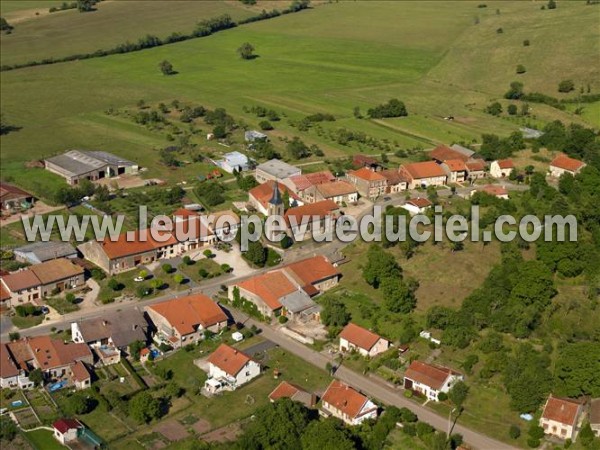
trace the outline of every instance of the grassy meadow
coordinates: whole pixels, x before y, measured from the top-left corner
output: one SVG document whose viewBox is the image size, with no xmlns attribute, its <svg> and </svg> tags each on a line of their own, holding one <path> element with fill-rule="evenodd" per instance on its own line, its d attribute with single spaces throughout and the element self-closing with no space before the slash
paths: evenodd
<svg viewBox="0 0 600 450">
<path fill-rule="evenodd" d="M 15 70 L 2 73 L 2 112 L 6 121 L 19 129 L 2 137 L 2 177 L 10 176 L 19 184 L 41 194 L 61 181 L 51 173 L 33 177 L 25 163 L 73 148 L 96 148 L 117 153 L 148 168 L 146 176 L 187 179 L 205 168 L 193 165 L 171 172 L 158 161 L 158 150 L 169 145 L 163 134 L 149 130 L 122 117 L 104 114 L 109 109 L 134 108 L 140 98 L 153 105 L 175 99 L 210 108 L 225 107 L 230 114 L 254 128 L 261 119 L 242 111 L 243 106 L 261 105 L 276 110 L 283 117 L 271 134 L 277 148 L 284 150 L 280 139 L 298 135 L 308 144 L 318 144 L 329 158 L 360 151 L 374 153 L 368 146 L 343 146 L 312 129 L 302 133 L 288 122 L 316 112 L 334 113 L 337 121 L 320 124 L 325 131 L 345 128 L 396 144 L 398 148 L 427 148 L 443 142 L 476 141 L 486 131 L 506 135 L 528 121 L 537 126 L 554 119 L 584 123 L 594 122 L 595 105 L 588 105 L 586 116 L 535 104 L 533 116 L 527 120 L 486 115 L 482 110 L 489 102 L 501 96 L 514 76 L 515 62 L 506 58 L 489 65 L 489 55 L 504 47 L 509 54 L 529 51 L 525 84 L 555 96 L 557 81 L 571 76 L 578 85 L 590 82 L 593 93 L 598 89 L 596 67 L 581 62 L 593 58 L 598 46 L 584 25 L 593 18 L 583 2 L 562 3 L 557 11 L 541 11 L 536 3 L 500 2 L 501 15 L 495 14 L 496 2 L 481 10 L 472 2 L 344 2 L 316 5 L 310 10 L 242 26 L 206 37 L 143 51 L 89 60 Z M 238 18 L 253 11 L 237 2 L 184 2 L 198 13 L 170 6 L 173 2 L 113 2 L 101 3 L 97 11 L 87 15 L 69 11 L 24 22 L 9 35 L 2 36 L 2 59 L 8 61 L 31 58 L 34 51 L 45 55 L 70 53 L 92 42 L 94 48 L 151 33 L 161 36 L 192 27 L 197 20 L 227 11 Z M 353 118 L 353 106 L 359 106 L 363 115 L 370 107 L 396 96 L 407 104 L 409 117 L 376 121 Z M 230 151 L 203 140 L 203 133 L 211 129 L 199 118 L 196 125 L 202 132 L 192 138 L 202 151 Z M 255 46 L 259 57 L 248 62 L 239 58 L 235 50 L 245 41 Z M 163 77 L 156 65 L 167 58 L 179 74 Z M 572 37 L 556 42 L 552 21 L 564 18 L 563 35 Z M 59 44 L 43 34 L 57 25 L 64 31 Z M 42 33 L 43 39 L 36 35 L 35 44 L 26 44 L 27 26 Z M 524 48 L 521 42 L 530 29 L 531 47 Z M 121 8 L 112 19 L 101 19 L 115 8 Z M 540 42 L 555 42 L 553 54 Z M 481 67 L 495 71 L 490 82 Z M 79 28 L 82 20 L 91 21 L 85 30 Z M 563 64 L 556 68 L 556 55 L 561 55 Z M 475 26 L 473 16 L 481 15 L 480 23 Z M 505 33 L 496 34 L 499 22 Z M 233 139 L 242 142 L 241 131 Z M 458 51 L 471 56 L 458 58 Z M 455 121 L 443 120 L 451 114 Z"/>
</svg>

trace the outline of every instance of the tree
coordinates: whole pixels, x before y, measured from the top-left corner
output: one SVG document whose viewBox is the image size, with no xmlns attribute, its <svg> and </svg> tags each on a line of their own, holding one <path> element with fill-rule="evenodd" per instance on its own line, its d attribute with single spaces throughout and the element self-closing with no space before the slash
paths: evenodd
<svg viewBox="0 0 600 450">
<path fill-rule="evenodd" d="M 110 278 L 108 281 L 107 285 L 111 290 L 115 291 L 119 291 L 122 287 L 121 283 L 115 278 Z"/>
<path fill-rule="evenodd" d="M 81 393 L 76 393 L 67 398 L 64 406 L 65 412 L 71 416 L 85 414 L 91 412 L 95 407 L 98 402 L 85 394 Z"/>
<path fill-rule="evenodd" d="M 575 85 L 573 81 L 571 80 L 564 80 L 559 83 L 558 87 L 558 91 L 562 93 L 567 93 L 572 91 L 575 89 Z"/>
<path fill-rule="evenodd" d="M 593 432 L 589 422 L 586 422 L 584 426 L 582 427 L 578 437 L 580 442 L 581 442 L 584 447 L 589 447 L 592 442 L 593 442 L 595 437 L 594 432 Z"/>
<path fill-rule="evenodd" d="M 243 44 L 236 50 L 242 59 L 247 60 L 253 59 L 257 56 L 254 55 L 255 48 L 249 43 L 247 42 Z"/>
<path fill-rule="evenodd" d="M 507 99 L 515 99 L 513 100 L 519 99 L 524 95 L 523 88 L 524 87 L 523 83 L 517 81 L 513 81 L 510 85 L 510 90 L 505 93 L 504 97 Z"/>
<path fill-rule="evenodd" d="M 169 274 L 174 270 L 173 266 L 170 264 L 166 263 L 161 266 L 161 267 L 164 273 Z"/>
<path fill-rule="evenodd" d="M 288 398 L 283 398 L 260 408 L 254 414 L 255 420 L 250 422 L 244 434 L 241 439 L 242 444 L 239 448 L 246 448 L 297 449 L 301 448 L 300 439 L 311 419 L 311 412 L 300 403 L 295 402 Z M 248 446 L 243 444 L 247 443 L 252 444 Z"/>
<path fill-rule="evenodd" d="M 493 102 L 485 108 L 485 112 L 492 115 L 497 116 L 499 116 L 502 112 L 503 111 L 502 106 L 499 102 Z"/>
<path fill-rule="evenodd" d="M 516 425 L 514 425 L 514 424 L 510 426 L 509 431 L 509 435 L 511 438 L 512 439 L 517 439 L 520 437 L 521 433 L 521 432 L 520 428 Z"/>
<path fill-rule="evenodd" d="M 8 414 L 0 416 L 0 441 L 10 442 L 15 438 L 19 431 L 16 424 L 13 421 Z"/>
<path fill-rule="evenodd" d="M 73 304 L 74 304 L 77 299 L 75 295 L 72 293 L 67 293 L 65 297 L 65 300 L 70 303 Z"/>
<path fill-rule="evenodd" d="M 516 105 L 514 104 L 509 104 L 507 108 L 507 111 L 509 115 L 515 115 L 518 113 L 518 109 Z"/>
<path fill-rule="evenodd" d="M 518 66 L 517 64 L 516 72 L 517 74 L 521 74 L 526 73 L 526 69 L 524 65 L 520 64 Z"/>
<path fill-rule="evenodd" d="M 321 321 L 327 326 L 338 327 L 342 327 L 348 324 L 351 318 L 350 314 L 347 310 L 345 304 L 335 297 L 326 297 L 321 303 L 323 308 L 321 314 Z"/>
<path fill-rule="evenodd" d="M 146 343 L 140 340 L 136 340 L 129 345 L 129 350 L 131 355 L 135 360 L 139 360 L 141 350 L 146 347 Z"/>
<path fill-rule="evenodd" d="M 558 349 L 558 355 L 554 372 L 554 384 L 557 395 L 572 397 L 574 398 L 583 396 L 600 397 L 600 372 L 599 368 L 600 354 L 600 346 L 592 342 L 577 342 L 561 345 Z"/>
<path fill-rule="evenodd" d="M 523 46 L 527 47 L 530 46 L 530 41 L 531 40 L 527 39 L 523 41 Z"/>
<path fill-rule="evenodd" d="M 148 271 L 146 270 L 141 270 L 138 275 L 141 278 L 145 280 L 148 276 Z M 184 258 L 185 260 L 185 257 Z"/>
<path fill-rule="evenodd" d="M 363 277 L 368 284 L 377 288 L 384 279 L 389 278 L 397 278 L 401 277 L 401 269 L 393 255 L 385 251 L 379 245 L 371 245 L 367 253 L 367 262 L 363 268 Z"/>
<path fill-rule="evenodd" d="M 163 60 L 163 61 L 159 63 L 159 69 L 161 70 L 162 74 L 167 76 L 175 74 L 176 72 L 173 67 L 173 66 L 169 61 L 165 60 Z"/>
<path fill-rule="evenodd" d="M 405 104 L 401 101 L 397 99 L 390 99 L 387 103 L 379 105 L 375 107 L 368 110 L 369 117 L 374 118 L 383 118 L 400 117 L 407 116 L 408 114 Z"/>
<path fill-rule="evenodd" d="M 550 10 L 558 8 L 555 0 L 549 0 L 547 6 L 547 8 Z"/>
<path fill-rule="evenodd" d="M 209 259 L 213 257 L 213 254 L 211 250 L 209 249 L 207 249 L 203 251 L 203 255 L 208 259 Z"/>
<path fill-rule="evenodd" d="M 96 0 L 77 0 L 77 7 L 79 12 L 86 12 L 93 11 Z"/>
<path fill-rule="evenodd" d="M 257 242 L 250 242 L 248 245 L 248 250 L 244 254 L 247 260 L 257 266 L 262 267 L 266 263 L 267 257 L 267 250 L 260 242 L 256 241 Z"/>
<path fill-rule="evenodd" d="M 42 369 L 35 369 L 31 371 L 30 371 L 28 375 L 29 380 L 32 382 L 37 386 L 39 386 L 43 384 L 44 378 L 43 374 L 41 370 Z"/>
<path fill-rule="evenodd" d="M 381 286 L 384 296 L 384 305 L 388 311 L 396 313 L 404 313 L 406 314 L 412 311 L 416 305 L 416 298 L 413 292 L 405 282 L 399 277 L 386 277 L 381 281 Z"/>
<path fill-rule="evenodd" d="M 6 20 L 5 18 L 1 17 L 0 18 L 0 31 L 11 31 L 13 28 Z"/>
<path fill-rule="evenodd" d="M 215 137 L 215 138 L 220 139 L 224 138 L 227 136 L 227 132 L 225 126 L 222 125 L 218 125 L 213 128 L 213 133 Z"/>
<path fill-rule="evenodd" d="M 264 120 L 260 122 L 259 123 L 259 127 L 264 131 L 273 130 L 274 127 L 273 126 L 270 121 Z"/>
<path fill-rule="evenodd" d="M 141 423 L 147 423 L 154 419 L 160 418 L 163 414 L 163 409 L 160 400 L 155 398 L 147 391 L 142 391 L 135 395 L 129 402 L 129 415 L 135 420 Z"/>
<path fill-rule="evenodd" d="M 166 386 L 166 391 L 167 395 L 171 398 L 179 398 L 184 392 L 183 388 L 180 386 L 174 381 L 170 381 Z"/>
<path fill-rule="evenodd" d="M 302 450 L 321 450 L 326 449 L 349 450 L 356 449 L 355 445 L 350 436 L 350 434 L 339 420 L 335 418 L 328 418 L 324 420 L 317 420 L 313 421 L 308 425 L 301 438 Z"/>
<path fill-rule="evenodd" d="M 462 381 L 458 381 L 450 390 L 448 393 L 448 397 L 450 401 L 454 404 L 456 408 L 460 411 L 467 397 L 469 391 L 469 387 Z"/>
<path fill-rule="evenodd" d="M 173 279 L 176 284 L 182 284 L 185 279 L 185 277 L 181 274 L 178 273 L 173 276 Z"/>
<path fill-rule="evenodd" d="M 299 137 L 294 137 L 286 146 L 288 152 L 293 159 L 300 159 L 305 158 L 310 156 L 310 151 L 308 147 Z"/>
</svg>

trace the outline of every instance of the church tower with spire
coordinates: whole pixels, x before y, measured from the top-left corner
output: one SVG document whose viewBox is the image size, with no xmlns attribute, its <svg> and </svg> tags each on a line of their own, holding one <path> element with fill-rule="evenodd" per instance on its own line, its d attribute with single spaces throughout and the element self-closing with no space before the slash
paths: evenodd
<svg viewBox="0 0 600 450">
<path fill-rule="evenodd" d="M 279 189 L 277 180 L 275 181 L 273 189 L 273 193 L 268 205 L 268 216 L 276 215 L 283 216 L 285 211 L 285 206 L 283 202 L 282 196 Z"/>
</svg>

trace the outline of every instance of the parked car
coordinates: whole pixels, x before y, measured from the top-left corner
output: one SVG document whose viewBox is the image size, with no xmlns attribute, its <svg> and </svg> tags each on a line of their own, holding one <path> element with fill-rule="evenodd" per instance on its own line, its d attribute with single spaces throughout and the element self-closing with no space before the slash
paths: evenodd
<svg viewBox="0 0 600 450">
<path fill-rule="evenodd" d="M 42 306 L 41 309 L 41 313 L 45 315 L 49 314 L 50 311 L 48 307 L 44 306 Z"/>
<path fill-rule="evenodd" d="M 138 276 L 134 278 L 135 283 L 136 282 L 140 282 L 145 281 L 145 278 L 141 277 L 142 276 Z"/>
</svg>

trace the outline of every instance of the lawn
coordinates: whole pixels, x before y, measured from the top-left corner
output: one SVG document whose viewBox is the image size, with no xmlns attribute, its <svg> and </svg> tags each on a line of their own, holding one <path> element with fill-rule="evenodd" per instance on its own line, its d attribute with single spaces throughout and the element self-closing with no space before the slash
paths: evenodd
<svg viewBox="0 0 600 450">
<path fill-rule="evenodd" d="M 52 431 L 41 429 L 39 430 L 31 431 L 24 433 L 25 436 L 29 442 L 30 442 L 34 449 L 53 450 L 61 450 L 69 448 L 60 444 L 54 437 Z"/>
<path fill-rule="evenodd" d="M 39 325 L 43 322 L 45 316 L 41 314 L 23 317 L 16 316 L 12 317 L 12 324 L 21 329 L 24 329 Z"/>
<path fill-rule="evenodd" d="M 196 282 L 200 282 L 206 279 L 216 277 L 222 274 L 223 272 L 220 265 L 212 259 L 203 257 L 189 265 L 182 264 L 178 267 L 178 271 L 185 275 L 188 278 Z M 206 278 L 199 275 L 200 270 L 204 270 L 208 274 Z"/>
<path fill-rule="evenodd" d="M 22 128 L 2 137 L 2 176 L 12 176 L 22 186 L 44 194 L 49 179 L 27 176 L 34 170 L 23 167 L 26 162 L 73 148 L 95 148 L 116 152 L 149 168 L 145 176 L 188 179 L 204 168 L 193 163 L 181 169 L 165 169 L 157 156 L 160 148 L 169 145 L 164 136 L 103 112 L 109 109 L 132 108 L 140 98 L 151 104 L 177 99 L 211 108 L 223 107 L 249 127 L 256 127 L 261 118 L 242 111 L 243 106 L 260 105 L 277 110 L 283 118 L 272 133 L 274 145 L 285 154 L 283 138 L 299 135 L 308 144 L 318 144 L 329 158 L 371 148 L 355 145 L 345 146 L 332 139 L 329 132 L 345 127 L 388 142 L 392 149 L 430 146 L 435 143 L 478 139 L 481 132 L 494 132 L 505 135 L 519 127 L 517 123 L 483 114 L 483 107 L 505 90 L 505 85 L 514 78 L 512 61 L 501 62 L 506 72 L 489 63 L 486 49 L 505 49 L 510 58 L 523 51 L 521 35 L 530 29 L 533 44 L 525 50 L 535 53 L 536 70 L 527 71 L 527 84 L 547 86 L 546 92 L 554 94 L 555 80 L 545 81 L 550 70 L 556 78 L 573 77 L 579 84 L 591 80 L 593 93 L 598 87 L 593 75 L 598 71 L 593 65 L 578 62 L 597 53 L 597 40 L 589 36 L 595 28 L 585 24 L 595 19 L 584 4 L 566 2 L 556 11 L 540 11 L 537 5 L 521 2 L 501 2 L 502 15 L 495 17 L 492 6 L 482 12 L 469 2 L 343 2 L 317 5 L 310 10 L 240 27 L 203 38 L 134 53 L 3 73 L 3 112 L 8 122 Z M 355 119 L 351 112 L 358 105 L 364 114 L 369 107 L 397 96 L 405 102 L 410 114 L 407 118 L 378 121 Z M 333 113 L 338 120 L 301 132 L 289 122 L 319 111 Z M 60 20 L 94 21 L 112 8 L 128 8 L 132 2 L 109 2 L 87 16 L 73 12 L 61 13 Z M 559 119 L 582 122 L 584 118 L 543 106 L 535 107 L 536 121 Z M 537 42 L 560 39 L 554 34 L 554 20 L 567 20 L 566 32 L 574 35 L 545 50 Z M 237 57 L 235 50 L 245 40 L 254 44 L 260 57 L 248 62 Z M 162 59 L 168 59 L 179 73 L 165 78 L 156 67 Z M 201 152 L 214 151 L 200 133 L 191 138 Z M 493 68 L 495 76 L 479 89 L 471 88 Z M 471 53 L 469 65 L 453 53 L 464 47 Z M 171 10 L 195 21 L 198 16 L 167 6 Z M 499 39 L 494 31 L 498 20 L 506 31 Z M 48 39 L 35 38 L 39 45 L 55 48 Z M 60 34 L 61 46 L 78 44 Z M 477 26 L 472 23 L 475 14 L 487 15 Z M 142 27 L 145 11 L 130 29 Z M 244 8 L 227 1 L 218 8 Z M 100 26 L 102 39 L 115 39 Z M 234 136 L 234 147 L 239 148 L 241 132 Z M 90 39 L 86 24 L 86 40 L 100 46 L 98 39 Z M 448 114 L 456 118 L 451 122 L 442 120 Z M 208 129 L 202 120 L 197 127 Z M 458 83 L 454 72 L 462 74 Z M 497 45 L 501 37 L 506 45 Z"/>
<path fill-rule="evenodd" d="M 58 314 L 65 314 L 79 310 L 79 305 L 69 302 L 66 298 L 62 297 L 53 297 L 51 298 L 47 298 L 45 301 L 47 305 L 57 310 Z"/>
</svg>

